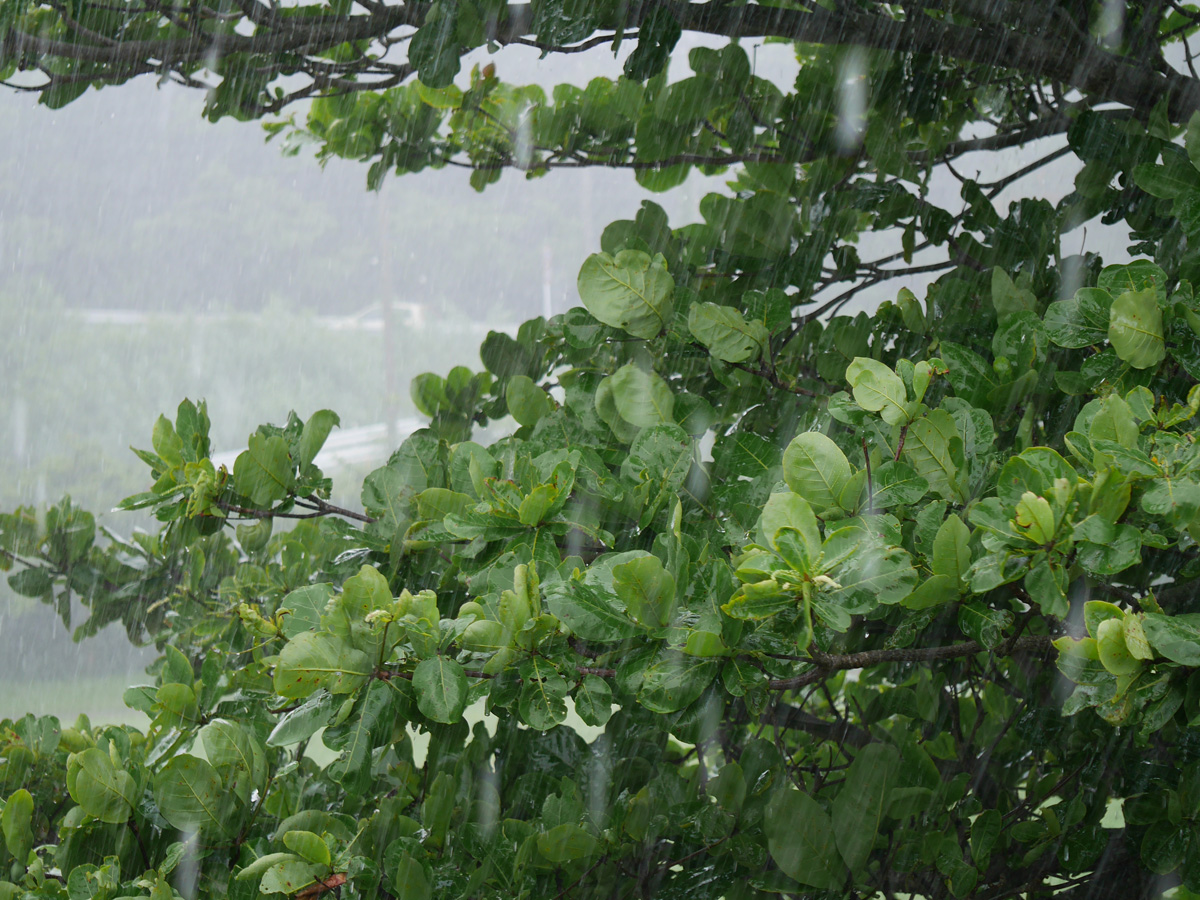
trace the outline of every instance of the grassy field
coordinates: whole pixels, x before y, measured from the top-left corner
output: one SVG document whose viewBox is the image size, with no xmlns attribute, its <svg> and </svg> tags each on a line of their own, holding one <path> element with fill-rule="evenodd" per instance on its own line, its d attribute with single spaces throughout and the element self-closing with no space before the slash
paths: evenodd
<svg viewBox="0 0 1200 900">
<path fill-rule="evenodd" d="M 122 701 L 123 691 L 133 682 L 122 676 L 103 676 L 59 681 L 6 679 L 0 680 L 0 718 L 18 718 L 29 712 L 39 716 L 54 715 L 65 725 L 72 723 L 80 713 L 86 714 L 93 724 L 130 724 L 140 728 L 149 723 L 143 713 L 127 708 Z"/>
</svg>

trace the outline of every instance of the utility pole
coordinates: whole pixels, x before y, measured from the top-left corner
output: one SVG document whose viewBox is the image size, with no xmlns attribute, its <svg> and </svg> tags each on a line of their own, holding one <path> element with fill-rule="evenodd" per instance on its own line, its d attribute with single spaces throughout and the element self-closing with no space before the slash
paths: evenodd
<svg viewBox="0 0 1200 900">
<path fill-rule="evenodd" d="M 550 319 L 553 313 L 552 272 L 553 253 L 549 241 L 545 241 L 542 248 L 543 266 L 543 315 L 546 320 Z"/>
<path fill-rule="evenodd" d="M 387 443 L 389 455 L 396 446 L 397 398 L 397 379 L 395 349 L 394 312 L 393 306 L 394 292 L 393 248 L 395 244 L 390 238 L 388 208 L 380 191 L 379 221 L 380 295 L 382 322 L 384 389 L 383 411 L 386 425 Z"/>
</svg>

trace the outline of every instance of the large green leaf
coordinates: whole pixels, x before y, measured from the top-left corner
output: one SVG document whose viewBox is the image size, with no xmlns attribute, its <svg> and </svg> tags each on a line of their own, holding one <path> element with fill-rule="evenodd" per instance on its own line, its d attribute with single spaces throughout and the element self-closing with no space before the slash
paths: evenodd
<svg viewBox="0 0 1200 900">
<path fill-rule="evenodd" d="M 402 852 L 397 857 L 389 874 L 392 888 L 398 900 L 432 900 L 434 895 L 427 875 L 420 862 L 408 853 Z"/>
<path fill-rule="evenodd" d="M 1200 666 L 1200 614 L 1184 614 L 1171 616 L 1155 613 L 1147 613 L 1142 621 L 1142 625 L 1146 638 L 1158 654 L 1172 661 L 1191 667 Z"/>
<path fill-rule="evenodd" d="M 966 581 L 966 574 L 971 565 L 970 530 L 957 515 L 952 514 L 941 524 L 933 543 L 931 562 L 931 567 L 934 574 L 947 576 L 957 585 L 964 585 Z"/>
<path fill-rule="evenodd" d="M 295 635 L 281 650 L 274 674 L 274 689 L 280 696 L 290 698 L 303 698 L 320 688 L 326 688 L 332 693 L 350 693 L 356 690 L 369 678 L 373 668 L 371 659 L 342 638 L 326 632 L 306 632 Z"/>
<path fill-rule="evenodd" d="M 68 773 L 68 786 L 72 798 L 88 814 L 104 822 L 119 824 L 127 821 L 137 800 L 137 789 L 133 778 L 126 772 L 115 767 L 108 754 L 96 748 L 88 748 L 74 756 L 72 762 L 73 774 Z"/>
<path fill-rule="evenodd" d="M 321 617 L 334 594 L 332 585 L 327 582 L 303 587 L 290 592 L 283 600 L 280 609 L 285 609 L 289 611 L 287 615 L 282 616 L 281 631 L 288 640 L 305 631 L 314 631 L 320 627 Z"/>
<path fill-rule="evenodd" d="M 799 495 L 790 491 L 771 494 L 764 506 L 759 525 L 761 543 L 775 547 L 777 535 L 782 528 L 792 528 L 801 536 L 806 558 L 803 562 L 805 570 L 814 564 L 821 550 L 821 538 L 816 517 L 809 502 Z"/>
<path fill-rule="evenodd" d="M 726 362 L 739 363 L 756 358 L 763 353 L 768 344 L 770 334 L 761 322 L 747 322 L 739 311 L 731 307 L 707 302 L 693 304 L 688 311 L 688 328 L 698 341 L 706 347 L 713 356 Z"/>
<path fill-rule="evenodd" d="M 601 728 L 612 715 L 612 690 L 603 679 L 595 675 L 587 675 L 581 680 L 573 698 L 575 711 L 585 724 Z"/>
<path fill-rule="evenodd" d="M 837 847 L 834 826 L 829 816 L 813 798 L 789 787 L 782 787 L 775 791 L 766 807 L 763 824 L 771 857 L 785 874 L 802 884 L 823 890 L 839 890 L 845 883 L 848 873 Z"/>
<path fill-rule="evenodd" d="M 1050 304 L 1045 313 L 1044 322 L 1048 336 L 1057 345 L 1069 348 L 1080 348 L 1101 344 L 1108 336 L 1112 297 L 1106 291 L 1096 288 L 1079 288 L 1073 297 Z"/>
<path fill-rule="evenodd" d="M 618 597 L 623 601 L 630 616 L 642 625 L 653 628 L 663 627 L 669 623 L 675 600 L 676 587 L 674 579 L 656 556 L 643 556 L 615 566 L 612 571 L 614 589 Z"/>
<path fill-rule="evenodd" d="M 599 850 L 601 846 L 599 841 L 585 829 L 573 823 L 563 823 L 538 836 L 537 841 L 538 851 L 553 863 L 562 864 L 578 859 L 584 859 L 594 856 Z"/>
<path fill-rule="evenodd" d="M 615 596 L 598 587 L 574 580 L 566 580 L 545 585 L 546 601 L 550 611 L 574 633 L 585 640 L 600 642 L 611 642 L 623 640 L 636 634 L 639 630 L 636 624 L 628 619 L 618 608 Z"/>
<path fill-rule="evenodd" d="M 892 369 L 877 360 L 857 356 L 846 369 L 846 379 L 850 383 L 855 401 L 865 410 L 880 412 L 884 420 L 891 424 L 899 424 L 908 420 L 907 395 L 904 382 Z"/>
<path fill-rule="evenodd" d="M 417 698 L 417 705 L 421 712 L 435 722 L 451 724 L 459 721 L 466 706 L 468 685 L 466 675 L 461 665 L 455 661 L 442 656 L 438 656 L 419 663 L 413 674 L 413 685 Z"/>
<path fill-rule="evenodd" d="M 538 731 L 546 731 L 553 728 L 565 720 L 567 716 L 566 696 L 568 692 L 568 684 L 552 667 L 534 657 L 524 669 L 524 682 L 518 701 L 518 708 L 522 722 Z"/>
<path fill-rule="evenodd" d="M 605 253 L 592 254 L 583 264 L 578 277 L 578 290 L 585 307 L 602 323 L 624 330 L 633 336 L 648 339 L 656 337 L 671 321 L 673 314 L 673 300 L 674 282 L 661 255 L 653 258 L 641 250 L 621 250 L 615 257 Z"/>
<path fill-rule="evenodd" d="M 1113 302 L 1110 311 L 1108 338 L 1119 358 L 1137 370 L 1155 367 L 1165 358 L 1165 349 L 1162 314 L 1157 301 L 1157 293 L 1154 287 L 1142 290 L 1121 293 Z"/>
<path fill-rule="evenodd" d="M 316 411 L 305 423 L 301 435 L 298 447 L 298 462 L 302 470 L 312 463 L 323 446 L 333 427 L 340 425 L 340 418 L 334 411 L 326 409 Z"/>
<path fill-rule="evenodd" d="M 520 425 L 531 426 L 553 409 L 549 395 L 530 378 L 525 375 L 516 375 L 509 380 L 506 390 L 506 401 L 509 412 Z"/>
<path fill-rule="evenodd" d="M 790 442 L 783 455 L 783 472 L 784 478 L 791 490 L 805 499 L 818 511 L 838 506 L 838 500 L 852 473 L 850 465 L 844 453 L 830 438 L 820 432 L 806 432 L 799 435 Z"/>
<path fill-rule="evenodd" d="M 918 474 L 927 481 L 931 489 L 948 500 L 961 502 L 964 498 L 959 471 L 965 461 L 962 441 L 952 415 L 939 408 L 916 420 L 909 426 L 903 450 L 904 456 Z"/>
<path fill-rule="evenodd" d="M 283 747 L 306 740 L 319 730 L 327 725 L 335 710 L 334 698 L 327 692 L 323 691 L 309 696 L 304 703 L 286 713 L 279 721 L 265 740 L 268 747 Z"/>
<path fill-rule="evenodd" d="M 0 828 L 8 851 L 17 862 L 23 864 L 33 846 L 34 834 L 32 828 L 32 818 L 35 805 L 32 795 L 22 787 L 15 792 L 6 800 L 0 816 Z"/>
<path fill-rule="evenodd" d="M 171 759 L 154 779 L 154 793 L 159 812 L 174 827 L 185 832 L 200 832 L 228 838 L 236 827 L 229 814 L 229 805 L 222 781 L 214 769 L 207 761 L 191 755 L 182 754 Z"/>
<path fill-rule="evenodd" d="M 347 722 L 327 729 L 322 736 L 323 744 L 341 754 L 327 768 L 328 775 L 350 793 L 359 793 L 369 784 L 372 753 L 391 735 L 396 716 L 396 689 L 384 680 L 377 679 L 370 682 L 358 698 Z"/>
<path fill-rule="evenodd" d="M 911 592 L 917 581 L 917 575 L 908 552 L 899 547 L 887 546 L 872 538 L 867 540 L 839 566 L 829 572 L 838 586 L 822 593 L 821 597 L 853 614 L 866 612 L 878 605 L 899 603 Z"/>
<path fill-rule="evenodd" d="M 645 669 L 640 690 L 637 696 L 638 702 L 652 712 L 665 714 L 680 710 L 697 700 L 718 672 L 721 662 L 666 651 Z"/>
<path fill-rule="evenodd" d="M 646 427 L 673 422 L 674 395 L 665 381 L 653 371 L 646 371 L 631 362 L 617 370 L 609 380 L 616 409 L 622 419 L 635 426 Z"/>
<path fill-rule="evenodd" d="M 267 436 L 256 432 L 250 436 L 247 449 L 238 456 L 234 464 L 233 476 L 235 489 L 258 507 L 268 507 L 273 503 L 284 498 L 294 485 L 293 464 L 289 455 L 287 442 L 279 435 Z"/>
<path fill-rule="evenodd" d="M 225 719 L 216 719 L 202 727 L 199 733 L 208 761 L 223 774 L 231 789 L 245 802 L 249 802 L 252 789 L 264 789 L 268 773 L 268 766 L 265 753 L 258 739 L 252 732 L 235 722 Z"/>
<path fill-rule="evenodd" d="M 832 821 L 837 847 L 852 873 L 859 874 L 864 869 L 882 824 L 888 801 L 889 792 L 901 766 L 900 754 L 888 744 L 876 743 L 865 747 L 855 756 L 832 806 Z"/>
</svg>

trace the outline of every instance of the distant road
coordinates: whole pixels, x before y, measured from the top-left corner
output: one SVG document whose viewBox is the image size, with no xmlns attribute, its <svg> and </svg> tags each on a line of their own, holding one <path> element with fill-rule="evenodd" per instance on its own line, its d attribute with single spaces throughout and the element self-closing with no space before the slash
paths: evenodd
<svg viewBox="0 0 1200 900">
<path fill-rule="evenodd" d="M 108 325 L 125 327 L 149 324 L 155 321 L 182 320 L 201 322 L 223 322 L 242 317 L 246 313 L 224 312 L 209 312 L 197 314 L 184 312 L 154 312 L 126 309 L 72 309 L 67 313 L 88 325 Z M 316 326 L 336 331 L 353 331 L 382 332 L 384 327 L 381 304 L 375 303 L 351 315 L 337 316 L 315 316 L 311 319 Z M 431 325 L 439 327 L 437 318 L 429 318 L 427 304 L 396 301 L 392 305 L 396 315 L 395 324 L 406 329 L 424 330 Z M 502 331 L 514 336 L 518 326 L 514 324 L 491 324 L 483 322 L 457 320 L 451 323 L 454 329 L 483 334 L 490 330 Z"/>
</svg>

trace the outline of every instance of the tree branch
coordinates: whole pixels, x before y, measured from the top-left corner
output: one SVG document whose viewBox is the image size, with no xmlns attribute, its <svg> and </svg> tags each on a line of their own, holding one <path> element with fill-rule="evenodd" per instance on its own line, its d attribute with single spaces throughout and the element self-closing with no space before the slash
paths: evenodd
<svg viewBox="0 0 1200 900">
<path fill-rule="evenodd" d="M 1007 640 L 991 651 L 976 641 L 938 647 L 924 648 L 885 649 L 838 655 L 827 654 L 810 647 L 809 654 L 816 668 L 797 676 L 769 681 L 767 686 L 772 690 L 788 690 L 818 682 L 834 671 L 864 668 L 895 662 L 928 662 L 969 656 L 982 652 L 992 652 L 1002 656 L 1018 650 L 1031 650 L 1045 652 L 1050 646 L 1051 637 L 1040 635 L 1027 635 Z"/>
</svg>

